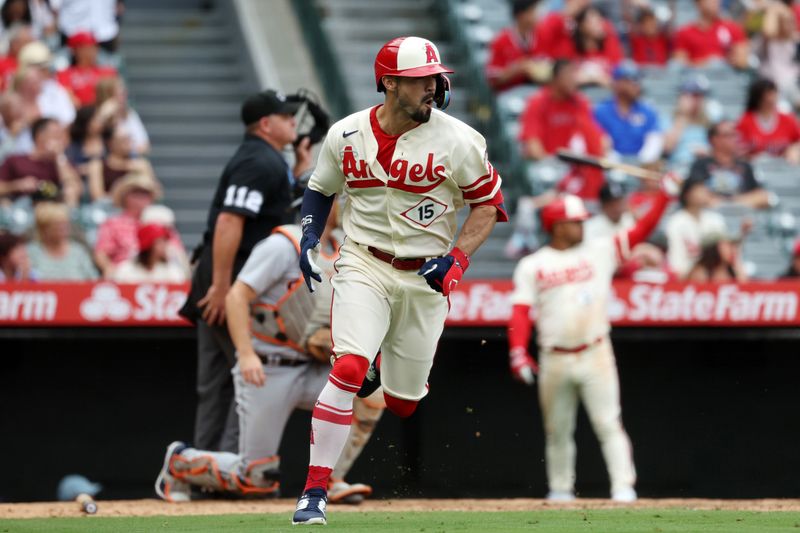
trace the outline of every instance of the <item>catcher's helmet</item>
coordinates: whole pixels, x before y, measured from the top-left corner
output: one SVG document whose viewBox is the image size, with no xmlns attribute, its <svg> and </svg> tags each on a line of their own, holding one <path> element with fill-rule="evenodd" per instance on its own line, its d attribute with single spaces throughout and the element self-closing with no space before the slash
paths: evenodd
<svg viewBox="0 0 800 533">
<path fill-rule="evenodd" d="M 441 64 L 439 52 L 437 48 L 432 42 L 422 38 L 410 36 L 394 38 L 382 46 L 376 57 L 374 67 L 377 92 L 384 92 L 385 88 L 381 80 L 382 76 L 391 75 L 409 77 L 423 77 L 438 74 L 435 102 L 439 108 L 444 109 L 450 101 L 450 83 L 444 73 L 453 73 L 453 71 Z"/>
<path fill-rule="evenodd" d="M 554 224 L 558 222 L 571 221 L 583 221 L 589 218 L 590 216 L 583 202 L 579 197 L 572 195 L 562 195 L 542 208 L 541 213 L 541 218 L 543 226 L 546 232 L 550 233 Z"/>
</svg>

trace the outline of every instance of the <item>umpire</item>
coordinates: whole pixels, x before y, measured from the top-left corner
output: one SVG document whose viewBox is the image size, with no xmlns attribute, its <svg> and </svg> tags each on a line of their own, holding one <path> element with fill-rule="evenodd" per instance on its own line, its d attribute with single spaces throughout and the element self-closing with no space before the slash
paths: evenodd
<svg viewBox="0 0 800 533">
<path fill-rule="evenodd" d="M 291 170 L 281 151 L 297 139 L 295 115 L 303 103 L 272 90 L 267 90 L 246 98 L 241 109 L 241 117 L 246 129 L 245 138 L 223 172 L 211 206 L 201 248 L 195 255 L 199 257 L 188 298 L 180 313 L 196 324 L 198 344 L 197 390 L 198 398 L 194 438 L 195 448 L 238 453 L 238 420 L 233 399 L 233 387 L 230 370 L 235 364 L 235 350 L 225 325 L 225 298 L 233 281 L 256 243 L 268 236 L 275 227 L 292 221 L 293 213 L 290 206 L 295 179 L 311 166 L 310 141 L 305 137 L 295 148 L 295 167 Z"/>
</svg>

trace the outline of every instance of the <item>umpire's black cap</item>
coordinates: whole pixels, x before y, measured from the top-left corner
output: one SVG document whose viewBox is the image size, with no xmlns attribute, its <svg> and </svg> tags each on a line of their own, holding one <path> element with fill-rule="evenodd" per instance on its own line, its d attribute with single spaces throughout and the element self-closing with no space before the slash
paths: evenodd
<svg viewBox="0 0 800 533">
<path fill-rule="evenodd" d="M 249 96 L 242 105 L 241 112 L 241 118 L 244 124 L 248 126 L 256 122 L 266 116 L 273 114 L 295 114 L 303 104 L 295 99 L 287 98 L 287 96 L 275 90 L 269 89 L 256 94 Z"/>
</svg>

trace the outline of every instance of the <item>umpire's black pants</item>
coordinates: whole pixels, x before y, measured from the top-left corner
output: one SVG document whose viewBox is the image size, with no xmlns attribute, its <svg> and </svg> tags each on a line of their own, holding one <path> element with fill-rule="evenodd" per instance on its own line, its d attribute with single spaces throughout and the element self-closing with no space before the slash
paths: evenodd
<svg viewBox="0 0 800 533">
<path fill-rule="evenodd" d="M 198 354 L 197 367 L 197 392 L 198 398 L 193 446 L 198 449 L 213 451 L 224 451 L 238 453 L 239 428 L 231 370 L 236 363 L 235 349 L 225 326 L 211 326 L 199 319 L 197 325 Z"/>
</svg>

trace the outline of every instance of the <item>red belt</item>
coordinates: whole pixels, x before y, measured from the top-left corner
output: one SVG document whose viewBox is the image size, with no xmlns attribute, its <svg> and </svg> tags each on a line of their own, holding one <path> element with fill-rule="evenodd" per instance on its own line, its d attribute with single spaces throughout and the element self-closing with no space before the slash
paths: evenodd
<svg viewBox="0 0 800 533">
<path fill-rule="evenodd" d="M 591 347 L 601 342 L 604 338 L 604 336 L 600 336 L 592 342 L 584 344 L 569 348 L 555 346 L 549 349 L 551 352 L 563 354 L 574 354 L 582 352 Z"/>
<path fill-rule="evenodd" d="M 369 245 L 367 249 L 373 256 L 380 260 L 389 264 L 396 269 L 405 271 L 418 270 L 427 262 L 427 258 L 398 258 L 387 252 L 383 251 Z"/>
</svg>

